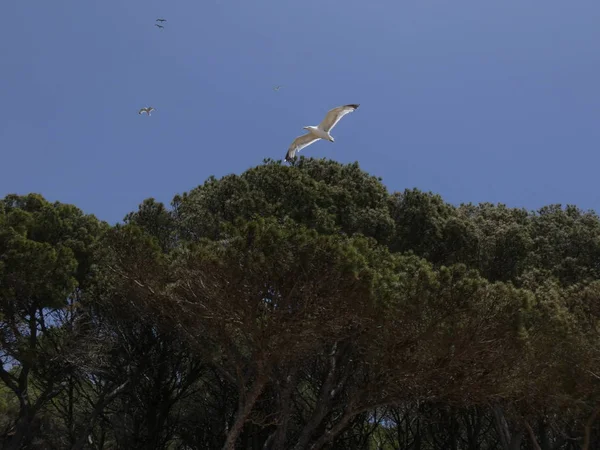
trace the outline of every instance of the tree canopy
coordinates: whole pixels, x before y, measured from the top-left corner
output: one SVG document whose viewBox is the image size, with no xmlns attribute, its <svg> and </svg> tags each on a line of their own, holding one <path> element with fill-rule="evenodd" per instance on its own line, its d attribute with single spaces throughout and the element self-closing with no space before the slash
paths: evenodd
<svg viewBox="0 0 600 450">
<path fill-rule="evenodd" d="M 212 178 L 188 192 L 175 195 L 169 208 L 149 197 L 119 225 L 110 226 L 70 205 L 49 202 L 37 194 L 0 199 L 0 443 L 3 448 L 296 450 L 339 449 L 529 449 L 544 450 L 600 448 L 600 218 L 575 206 L 550 205 L 534 212 L 490 203 L 451 205 L 437 195 L 414 189 L 390 193 L 379 179 L 363 172 L 357 164 L 302 158 L 289 166 L 270 160 L 239 175 Z"/>
</svg>

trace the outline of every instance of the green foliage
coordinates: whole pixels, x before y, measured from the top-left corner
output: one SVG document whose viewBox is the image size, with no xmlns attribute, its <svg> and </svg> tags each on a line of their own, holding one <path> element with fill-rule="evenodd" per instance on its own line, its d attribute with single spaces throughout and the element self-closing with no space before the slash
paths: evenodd
<svg viewBox="0 0 600 450">
<path fill-rule="evenodd" d="M 173 216 L 165 207 L 162 203 L 157 203 L 154 199 L 150 198 L 144 201 L 136 212 L 129 213 L 125 218 L 125 223 L 136 225 L 144 229 L 152 236 L 156 238 L 162 249 L 167 250 L 173 245 L 176 238 Z"/>
<path fill-rule="evenodd" d="M 38 195 L 32 194 L 25 196 L 9 195 L 0 201 L 0 317 L 3 321 L 0 325 L 0 379 L 18 402 L 18 418 L 15 422 L 15 433 L 11 445 L 30 442 L 39 412 L 43 406 L 59 393 L 58 385 L 70 371 L 69 352 L 71 334 L 68 329 L 57 327 L 55 322 L 59 313 L 77 296 L 77 292 L 90 281 L 93 258 L 93 248 L 102 226 L 93 216 L 86 216 L 74 206 L 57 203 L 51 204 Z"/>
<path fill-rule="evenodd" d="M 210 179 L 190 192 L 175 196 L 170 209 L 149 197 L 119 225 L 108 227 L 70 205 L 51 204 L 38 195 L 8 196 L 0 202 L 0 331 L 2 364 L 0 391 L 0 445 L 33 445 L 34 438 L 52 448 L 83 448 L 90 437 L 97 448 L 234 448 L 282 450 L 369 448 L 472 449 L 517 448 L 523 436 L 541 441 L 541 448 L 566 449 L 570 442 L 563 437 L 599 433 L 592 413 L 600 401 L 600 218 L 573 206 L 550 205 L 535 212 L 489 204 L 450 206 L 438 195 L 413 189 L 393 194 L 356 164 L 301 158 L 289 166 L 270 160 L 241 174 Z"/>
<path fill-rule="evenodd" d="M 191 238 L 205 237 L 216 239 L 222 236 L 223 222 L 232 223 L 238 218 L 247 220 L 257 217 L 289 218 L 323 233 L 345 232 L 350 234 L 358 232 L 368 236 L 376 237 L 380 242 L 385 242 L 393 236 L 394 225 L 387 208 L 387 192 L 379 180 L 362 172 L 356 164 L 345 166 L 332 161 L 301 159 L 294 168 L 273 161 L 249 170 L 240 176 L 230 175 L 220 180 L 211 177 L 203 185 L 176 199 L 177 219 L 181 226 L 184 236 Z"/>
<path fill-rule="evenodd" d="M 41 308 L 65 306 L 67 299 L 76 287 L 86 282 L 91 266 L 92 248 L 101 226 L 93 217 L 85 216 L 76 208 L 58 203 L 50 204 L 39 195 L 32 194 L 22 197 L 11 195 L 0 201 L 2 214 L 0 221 L 0 310 L 4 317 L 19 321 L 18 317 L 33 315 Z"/>
</svg>

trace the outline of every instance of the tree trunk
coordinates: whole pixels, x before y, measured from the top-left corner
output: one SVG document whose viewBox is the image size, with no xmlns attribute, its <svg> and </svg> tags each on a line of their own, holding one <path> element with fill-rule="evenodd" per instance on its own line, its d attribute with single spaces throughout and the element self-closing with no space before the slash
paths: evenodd
<svg viewBox="0 0 600 450">
<path fill-rule="evenodd" d="M 537 440 L 534 432 L 532 428 L 529 423 L 525 420 L 524 424 L 529 434 L 530 439 L 534 450 L 542 450 Z"/>
<path fill-rule="evenodd" d="M 338 362 L 341 356 L 338 347 L 339 342 L 335 342 L 330 353 L 330 359 L 329 370 L 321 387 L 320 393 L 315 406 L 315 410 L 307 424 L 302 431 L 293 450 L 301 450 L 305 449 L 319 426 L 330 410 L 332 397 L 336 394 L 334 387 L 336 383 L 336 377 L 338 370 Z M 346 348 L 341 349 L 343 353 Z"/>
<path fill-rule="evenodd" d="M 519 450 L 521 446 L 521 443 L 523 438 L 523 434 L 522 430 L 517 432 L 513 433 L 509 446 L 509 450 Z"/>
<path fill-rule="evenodd" d="M 511 430 L 502 410 L 499 406 L 494 406 L 492 409 L 494 416 L 494 422 L 498 433 L 501 446 L 505 450 L 519 450 L 523 435 L 522 431 Z"/>
<path fill-rule="evenodd" d="M 320 450 L 325 445 L 329 443 L 344 430 L 355 416 L 366 411 L 372 410 L 386 405 L 380 404 L 378 405 L 372 405 L 367 407 L 357 408 L 352 410 L 350 404 L 346 409 L 346 411 L 341 418 L 330 430 L 325 432 L 320 438 L 316 440 L 314 444 L 310 446 L 310 450 Z"/>
<path fill-rule="evenodd" d="M 284 450 L 291 410 L 291 396 L 294 390 L 296 379 L 296 373 L 295 372 L 287 377 L 286 384 L 282 392 L 280 400 L 280 409 L 281 407 L 280 422 L 271 436 L 267 440 L 263 448 L 265 450 Z"/>
<path fill-rule="evenodd" d="M 590 450 L 591 432 L 594 421 L 595 422 L 596 418 L 600 412 L 600 405 L 596 407 L 596 408 L 586 423 L 585 427 L 584 442 L 582 450 Z"/>
<path fill-rule="evenodd" d="M 49 387 L 42 393 L 32 406 L 26 391 L 24 389 L 19 397 L 20 403 L 20 413 L 16 425 L 16 431 L 5 450 L 18 450 L 23 444 L 28 443 L 31 438 L 32 432 L 32 424 L 42 406 L 61 392 L 61 387 L 54 388 L 53 383 L 50 383 Z M 27 378 L 23 385 L 27 386 Z"/>
<path fill-rule="evenodd" d="M 245 397 L 243 392 L 240 392 L 240 400 L 234 423 L 227 435 L 226 441 L 221 450 L 234 450 L 236 442 L 244 426 L 246 421 L 252 410 L 257 399 L 262 393 L 267 381 L 267 377 L 261 374 L 259 374 L 251 389 Z"/>
<path fill-rule="evenodd" d="M 6 450 L 19 450 L 23 443 L 27 442 L 28 434 L 31 432 L 30 427 L 32 418 L 27 415 L 23 415 L 18 421 L 15 428 L 16 428 L 15 433 L 10 440 Z"/>
<path fill-rule="evenodd" d="M 129 379 L 109 393 L 102 395 L 92 413 L 84 430 L 81 434 L 79 438 L 72 447 L 71 450 L 80 450 L 84 447 L 85 443 L 93 428 L 97 419 L 107 405 L 121 392 L 126 388 L 129 383 Z"/>
</svg>

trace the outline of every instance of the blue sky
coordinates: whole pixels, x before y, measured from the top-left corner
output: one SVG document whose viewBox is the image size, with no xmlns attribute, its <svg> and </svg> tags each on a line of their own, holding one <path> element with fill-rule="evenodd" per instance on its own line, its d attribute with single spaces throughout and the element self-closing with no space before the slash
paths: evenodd
<svg viewBox="0 0 600 450">
<path fill-rule="evenodd" d="M 0 194 L 38 192 L 50 200 L 71 203 L 114 224 L 148 196 L 169 203 L 174 194 L 192 189 L 211 175 L 239 174 L 268 157 L 282 159 L 292 139 L 303 133 L 302 126 L 318 124 L 330 107 L 360 102 L 361 108 L 341 121 L 333 131 L 336 143 L 319 142 L 301 151 L 303 155 L 336 159 L 344 163 L 358 161 L 364 170 L 381 177 L 391 191 L 414 187 L 438 193 L 451 203 L 487 201 L 534 209 L 554 202 L 600 211 L 599 167 L 600 161 L 600 2 L 596 0 L 561 1 L 335 0 L 230 0 L 24 1 L 8 0 L 0 6 L 4 24 L 0 28 Z M 156 108 L 151 117 L 137 115 L 138 108 L 150 105 Z M 163 31 L 153 26 L 159 16 L 167 19 Z M 273 85 L 285 85 L 278 93 L 272 90 Z"/>
</svg>

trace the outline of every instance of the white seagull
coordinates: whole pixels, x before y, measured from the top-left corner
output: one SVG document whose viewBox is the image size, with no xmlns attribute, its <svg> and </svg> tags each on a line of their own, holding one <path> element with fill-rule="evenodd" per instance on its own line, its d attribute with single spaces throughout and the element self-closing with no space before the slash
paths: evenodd
<svg viewBox="0 0 600 450">
<path fill-rule="evenodd" d="M 152 107 L 148 107 L 146 108 L 141 108 L 138 113 L 140 115 L 144 112 L 149 116 L 151 115 L 151 111 L 152 111 L 156 110 Z"/>
<path fill-rule="evenodd" d="M 286 155 L 285 160 L 289 162 L 293 160 L 297 152 L 306 147 L 321 139 L 324 139 L 334 143 L 334 139 L 329 133 L 341 119 L 345 115 L 356 110 L 359 106 L 359 104 L 350 104 L 331 109 L 326 115 L 322 122 L 317 126 L 306 126 L 302 128 L 308 130 L 308 133 L 298 137 L 293 141 L 288 150 Z"/>
</svg>

